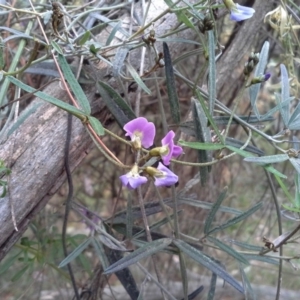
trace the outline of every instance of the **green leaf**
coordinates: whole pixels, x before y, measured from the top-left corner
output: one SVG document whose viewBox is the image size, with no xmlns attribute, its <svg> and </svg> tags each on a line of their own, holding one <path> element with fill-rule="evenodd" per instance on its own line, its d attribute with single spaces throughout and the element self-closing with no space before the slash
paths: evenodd
<svg viewBox="0 0 300 300">
<path fill-rule="evenodd" d="M 88 247 L 92 240 L 92 238 L 89 238 L 81 244 L 75 249 L 60 263 L 58 267 L 61 268 L 65 266 L 75 259 L 78 256 Z"/>
<path fill-rule="evenodd" d="M 88 118 L 90 124 L 94 130 L 97 134 L 97 135 L 101 136 L 105 134 L 104 129 L 101 123 L 97 118 L 90 116 Z"/>
<path fill-rule="evenodd" d="M 296 170 L 299 175 L 300 173 L 300 160 L 299 158 L 295 159 L 297 158 L 291 158 L 293 157 L 289 158 L 290 163 L 293 165 Z"/>
<path fill-rule="evenodd" d="M 235 250 L 231 247 L 217 239 L 213 237 L 210 236 L 206 238 L 213 243 L 223 251 L 227 253 L 229 255 L 233 257 L 238 261 L 246 265 L 249 265 L 249 263 L 247 259 L 241 254 Z"/>
<path fill-rule="evenodd" d="M 288 160 L 289 158 L 288 154 L 280 154 L 276 155 L 267 156 L 257 157 L 249 157 L 244 159 L 244 161 L 248 162 L 252 162 L 255 163 L 259 165 L 263 165 L 268 164 L 282 162 Z"/>
<path fill-rule="evenodd" d="M 281 93 L 281 103 L 282 103 L 290 98 L 289 85 L 289 80 L 287 71 L 286 67 L 282 64 L 280 64 L 281 78 L 281 86 L 282 84 Z M 285 126 L 288 127 L 288 125 L 290 117 L 290 105 L 284 105 L 286 106 L 281 105 L 280 110 Z"/>
<path fill-rule="evenodd" d="M 259 261 L 275 265 L 279 265 L 279 264 L 278 260 L 265 256 L 252 254 L 243 254 L 243 255 L 248 261 L 253 260 Z"/>
<path fill-rule="evenodd" d="M 245 300 L 255 300 L 257 299 L 255 294 L 252 288 L 249 280 L 245 272 L 242 264 L 239 264 L 239 266 L 240 272 L 242 276 L 242 280 L 245 291 Z"/>
<path fill-rule="evenodd" d="M 193 118 L 195 126 L 195 131 L 196 139 L 200 142 L 202 142 L 206 143 L 211 141 L 210 131 L 207 126 L 207 119 L 203 110 L 200 104 L 197 100 L 192 98 L 192 106 Z M 197 151 L 198 155 L 198 159 L 199 163 L 206 163 L 212 160 L 212 158 L 211 153 L 206 150 L 199 150 Z M 201 183 L 202 186 L 206 183 L 208 175 L 208 171 L 209 172 L 211 168 L 205 166 L 203 167 L 199 167 Z"/>
<path fill-rule="evenodd" d="M 78 101 L 79 105 L 83 110 L 86 114 L 90 115 L 91 113 L 91 108 L 88 100 L 80 85 L 76 79 L 67 61 L 63 55 L 59 54 L 58 57 L 58 61 L 63 73 L 65 78 L 70 86 L 70 87 L 73 92 L 73 93 Z"/>
<path fill-rule="evenodd" d="M 250 244 L 242 242 L 235 240 L 230 240 L 230 243 L 234 244 L 242 248 L 253 251 L 258 252 L 260 252 L 263 248 L 264 247 L 258 246 L 257 246 Z"/>
<path fill-rule="evenodd" d="M 211 278 L 209 290 L 207 298 L 207 300 L 214 300 L 215 294 L 216 285 L 217 279 L 217 275 L 214 273 L 212 273 L 212 277 Z"/>
<path fill-rule="evenodd" d="M 151 91 L 145 84 L 139 75 L 136 71 L 132 66 L 132 65 L 126 62 L 125 64 L 127 67 L 127 69 L 136 83 L 140 86 L 140 88 L 146 92 L 147 94 L 151 95 Z"/>
<path fill-rule="evenodd" d="M 213 203 L 210 203 L 205 201 L 197 200 L 185 197 L 179 196 L 178 199 L 179 202 L 185 204 L 190 205 L 196 207 L 200 207 L 204 209 L 212 209 Z M 236 215 L 238 215 L 242 213 L 242 211 L 230 207 L 224 206 L 220 206 L 219 209 L 220 212 L 224 212 L 229 213 Z"/>
<path fill-rule="evenodd" d="M 218 264 L 216 262 L 206 255 L 201 251 L 196 249 L 185 242 L 180 240 L 173 240 L 173 244 L 178 247 L 178 249 L 185 253 L 187 255 L 191 258 L 205 267 L 223 279 L 231 285 L 240 292 L 244 294 L 244 290 L 242 286 L 227 272 Z"/>
<path fill-rule="evenodd" d="M 211 143 L 192 142 L 188 142 L 181 140 L 179 140 L 178 143 L 179 144 L 182 146 L 188 147 L 193 149 L 204 150 L 220 150 L 224 148 L 225 148 L 225 146 L 221 144 Z"/>
<path fill-rule="evenodd" d="M 78 44 L 81 46 L 85 44 L 89 39 L 91 35 L 91 33 L 88 29 L 82 36 L 79 41 Z"/>
<path fill-rule="evenodd" d="M 165 63 L 165 67 L 166 81 L 168 97 L 171 111 L 172 118 L 176 125 L 180 123 L 180 112 L 179 101 L 176 89 L 176 85 L 175 80 L 173 67 L 171 58 L 168 46 L 164 41 L 163 43 L 164 59 Z"/>
<path fill-rule="evenodd" d="M 121 27 L 122 29 L 122 23 L 120 20 L 114 27 L 113 25 L 113 30 L 112 28 L 111 32 L 106 41 L 106 46 L 110 45 L 110 44 L 113 40 L 114 39 L 116 34 L 119 30 Z"/>
<path fill-rule="evenodd" d="M 266 41 L 263 46 L 260 53 L 259 57 L 259 61 L 257 65 L 254 73 L 254 77 L 258 77 L 264 74 L 264 71 L 266 67 L 268 60 L 269 46 L 269 42 Z M 261 119 L 260 114 L 257 108 L 256 103 L 258 95 L 261 86 L 261 82 L 257 84 L 251 85 L 249 89 L 251 106 L 252 106 L 254 112 L 258 119 Z"/>
<path fill-rule="evenodd" d="M 0 70 L 3 70 L 4 66 L 4 45 L 2 37 L 0 37 Z"/>
<path fill-rule="evenodd" d="M 26 271 L 27 271 L 30 266 L 29 264 L 28 264 L 15 274 L 11 279 L 12 282 L 14 282 L 21 278 Z"/>
<path fill-rule="evenodd" d="M 51 41 L 51 44 L 54 49 L 55 49 L 58 54 L 63 55 L 63 52 L 59 45 L 54 41 Z"/>
<path fill-rule="evenodd" d="M 261 202 L 258 203 L 247 211 L 229 220 L 225 223 L 217 227 L 216 227 L 207 233 L 207 234 L 211 234 L 227 228 L 238 223 L 247 218 L 259 209 L 260 209 L 263 203 Z"/>
<path fill-rule="evenodd" d="M 215 54 L 215 41 L 214 32 L 215 31 L 212 30 L 208 31 L 208 36 L 209 64 L 209 75 L 208 80 L 209 78 L 209 84 L 208 89 L 209 87 L 209 111 L 211 116 L 213 116 L 215 102 L 216 94 L 216 75 Z"/>
<path fill-rule="evenodd" d="M 129 254 L 128 256 L 124 257 L 115 263 L 110 266 L 106 269 L 105 270 L 104 274 L 108 274 L 116 272 L 125 268 L 137 262 L 142 259 L 150 256 L 162 250 L 172 243 L 172 239 L 168 238 L 164 238 L 166 239 L 162 239 L 151 242 Z"/>
<path fill-rule="evenodd" d="M 224 188 L 222 192 L 219 196 L 216 201 L 213 205 L 208 215 L 204 225 L 204 233 L 206 234 L 208 233 L 211 226 L 213 220 L 222 203 L 225 198 L 226 194 L 228 190 L 227 186 L 226 188 Z"/>
<path fill-rule="evenodd" d="M 131 120 L 137 118 L 132 110 L 119 94 L 112 88 L 104 82 L 99 81 L 98 80 L 97 85 L 98 90 L 102 97 L 102 99 L 105 103 L 107 107 L 112 114 L 115 118 L 121 128 L 127 123 Z"/>
<path fill-rule="evenodd" d="M 195 298 L 204 290 L 204 286 L 202 285 L 194 291 L 188 295 L 188 300 L 198 299 L 199 298 Z"/>
<path fill-rule="evenodd" d="M 5 260 L 1 262 L 0 269 L 0 275 L 4 274 L 15 262 L 19 256 L 20 256 L 21 252 L 18 252 L 18 253 L 10 257 L 8 256 L 10 255 L 7 256 Z"/>
<path fill-rule="evenodd" d="M 104 249 L 102 243 L 101 244 L 97 238 L 92 238 L 92 244 L 98 256 L 102 266 L 104 267 L 102 268 L 107 268 L 109 266 L 109 262 Z"/>
<path fill-rule="evenodd" d="M 30 93 L 33 93 L 38 97 L 62 109 L 72 114 L 77 117 L 82 121 L 86 120 L 86 113 L 69 104 L 64 102 L 49 95 L 41 91 L 35 92 L 36 90 L 33 88 L 25 84 L 12 76 L 7 76 L 8 79 L 14 84 L 24 90 Z"/>
<path fill-rule="evenodd" d="M 224 138 L 215 122 L 213 117 L 209 112 L 209 111 L 206 106 L 203 98 L 199 90 L 197 88 L 196 93 L 197 98 L 201 105 L 203 112 L 204 110 L 205 115 L 208 120 L 208 124 L 214 129 L 214 131 L 218 138 L 221 144 L 225 144 Z"/>
<path fill-rule="evenodd" d="M 132 210 L 132 202 L 133 204 L 132 194 L 130 191 L 128 194 L 127 200 L 127 204 L 126 221 L 126 238 L 128 238 L 130 240 L 132 238 L 132 234 L 133 224 L 134 220 Z"/>
</svg>

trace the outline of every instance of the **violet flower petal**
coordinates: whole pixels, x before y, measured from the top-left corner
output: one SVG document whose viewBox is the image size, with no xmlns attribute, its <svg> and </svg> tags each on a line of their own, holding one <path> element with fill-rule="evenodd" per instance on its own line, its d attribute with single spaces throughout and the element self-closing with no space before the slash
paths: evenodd
<svg viewBox="0 0 300 300">
<path fill-rule="evenodd" d="M 130 172 L 119 177 L 123 185 L 130 189 L 135 189 L 139 186 L 147 182 L 147 178 L 145 176 L 141 176 L 138 174 L 132 174 L 134 173 L 130 171 Z"/>
<path fill-rule="evenodd" d="M 135 141 L 138 137 L 141 141 L 141 143 L 143 147 L 148 148 L 152 146 L 153 144 L 154 139 L 155 135 L 155 127 L 153 123 L 152 122 L 148 122 L 146 118 L 142 117 L 139 117 L 126 123 L 123 128 L 126 132 L 126 134 L 125 135 L 130 137 L 131 141 Z"/>
<path fill-rule="evenodd" d="M 157 168 L 162 174 L 159 176 L 154 176 L 155 180 L 154 184 L 157 186 L 170 186 L 178 182 L 178 176 L 171 171 L 160 162 Z"/>
<path fill-rule="evenodd" d="M 251 18 L 255 12 L 256 11 L 252 8 L 244 6 L 237 4 L 235 4 L 235 8 L 232 8 L 231 11 L 230 19 L 239 22 L 237 21 L 242 21 Z"/>
</svg>

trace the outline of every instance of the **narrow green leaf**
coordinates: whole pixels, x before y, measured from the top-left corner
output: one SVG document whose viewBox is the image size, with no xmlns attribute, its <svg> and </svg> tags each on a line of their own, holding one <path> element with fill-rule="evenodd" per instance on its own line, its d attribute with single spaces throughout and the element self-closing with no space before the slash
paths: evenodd
<svg viewBox="0 0 300 300">
<path fill-rule="evenodd" d="M 92 244 L 98 256 L 102 266 L 104 267 L 102 268 L 107 268 L 109 266 L 109 262 L 104 249 L 102 244 L 101 244 L 97 238 L 92 238 Z"/>
<path fill-rule="evenodd" d="M 242 280 L 245 291 L 245 300 L 256 300 L 256 296 L 251 286 L 250 281 L 249 281 L 245 272 L 242 264 L 239 264 L 239 266 L 240 272 L 242 276 Z"/>
<path fill-rule="evenodd" d="M 179 140 L 178 143 L 179 144 L 182 146 L 185 146 L 193 149 L 204 150 L 212 150 L 210 151 L 216 150 L 220 150 L 224 148 L 225 146 L 221 144 L 209 143 L 192 142 L 188 142 L 181 140 Z"/>
<path fill-rule="evenodd" d="M 207 298 L 207 300 L 214 300 L 216 287 L 217 279 L 217 275 L 214 273 L 212 273 L 212 277 L 211 278 L 209 290 Z"/>
<path fill-rule="evenodd" d="M 264 74 L 264 71 L 267 65 L 268 60 L 269 46 L 269 42 L 266 41 L 263 46 L 259 55 L 259 61 L 257 65 L 254 73 L 254 77 L 258 77 Z M 257 108 L 256 103 L 258 95 L 261 86 L 261 82 L 257 84 L 251 85 L 249 89 L 251 106 L 254 112 L 258 119 L 260 119 L 260 114 Z"/>
<path fill-rule="evenodd" d="M 299 175 L 300 173 L 300 160 L 299 158 L 295 159 L 297 158 L 291 158 L 293 157 L 289 158 L 290 163 L 293 165 L 296 170 Z"/>
<path fill-rule="evenodd" d="M 282 103 L 290 97 L 289 86 L 289 80 L 287 71 L 286 67 L 282 64 L 280 64 L 281 76 L 281 87 L 282 85 L 281 92 L 281 103 Z M 290 117 L 290 105 L 283 106 L 282 104 L 280 111 L 285 125 L 287 128 L 288 126 L 288 125 Z"/>
<path fill-rule="evenodd" d="M 298 104 L 294 110 L 289 120 L 288 125 L 287 127 L 292 130 L 295 130 L 299 122 L 300 114 L 300 103 L 298 103 Z"/>
<path fill-rule="evenodd" d="M 216 201 L 213 205 L 208 215 L 204 225 L 204 232 L 206 235 L 209 231 L 214 218 L 220 207 L 222 203 L 225 198 L 226 194 L 229 188 L 225 187 L 222 192 L 219 196 Z"/>
<path fill-rule="evenodd" d="M 200 104 L 197 100 L 192 98 L 192 109 L 193 117 L 195 128 L 195 133 L 196 139 L 200 142 L 206 143 L 211 141 L 210 131 L 207 126 L 207 119 L 203 110 Z M 206 163 L 212 160 L 212 157 L 210 152 L 206 150 L 197 150 L 198 158 L 199 163 Z M 200 177 L 202 186 L 206 183 L 208 175 L 209 172 L 211 168 L 210 168 L 206 166 L 202 167 L 199 167 Z"/>
<path fill-rule="evenodd" d="M 30 266 L 29 264 L 28 264 L 15 274 L 11 279 L 12 282 L 14 282 L 21 278 L 26 271 L 27 271 Z"/>
<path fill-rule="evenodd" d="M 227 145 L 228 145 L 232 146 L 236 148 L 239 148 L 243 146 L 244 144 L 244 142 L 233 138 L 227 137 L 225 141 L 227 147 Z M 246 151 L 257 155 L 262 156 L 265 154 L 264 151 L 261 150 L 256 147 L 251 145 L 247 145 L 244 149 Z"/>
<path fill-rule="evenodd" d="M 115 118 L 121 128 L 127 123 L 131 120 L 137 118 L 132 110 L 119 94 L 112 88 L 104 82 L 99 81 L 98 80 L 97 85 L 98 90 L 102 97 L 102 99 L 105 103 L 107 107 Z"/>
<path fill-rule="evenodd" d="M 132 193 L 129 192 L 128 195 L 127 200 L 127 204 L 126 221 L 126 237 L 129 239 L 133 238 L 132 237 L 132 231 L 134 219 L 133 220 L 132 205 L 133 201 L 132 197 Z"/>
<path fill-rule="evenodd" d="M 9 257 L 7 256 L 4 261 L 1 262 L 0 269 L 0 275 L 4 274 L 15 262 L 19 256 L 20 256 L 21 252 L 19 252 L 11 257 Z"/>
<path fill-rule="evenodd" d="M 130 49 L 128 48 L 130 47 L 118 47 L 118 48 L 113 61 L 113 76 L 117 78 L 120 77 L 121 69 L 123 68 L 125 60 Z"/>
<path fill-rule="evenodd" d="M 204 209 L 212 209 L 213 203 L 210 203 L 205 201 L 197 200 L 185 197 L 180 196 L 178 199 L 179 202 L 185 204 L 190 205 L 196 207 L 200 207 Z M 224 212 L 229 213 L 236 215 L 238 215 L 242 213 L 242 211 L 229 207 L 224 206 L 220 206 L 219 209 L 220 212 Z"/>
<path fill-rule="evenodd" d="M 112 28 L 111 32 L 106 41 L 106 46 L 110 45 L 110 44 L 113 40 L 114 39 L 117 32 L 118 32 L 122 25 L 122 23 L 120 20 L 119 22 L 114 25 L 116 26 L 113 26 L 113 30 Z"/>
<path fill-rule="evenodd" d="M 185 261 L 184 257 L 183 252 L 179 250 L 179 254 L 180 268 L 181 277 L 183 293 L 184 293 L 184 298 L 186 299 L 188 295 L 188 285 L 187 270 Z"/>
<path fill-rule="evenodd" d="M 256 115 L 247 116 L 239 115 L 238 118 L 242 120 L 247 121 L 247 123 L 252 123 L 250 124 L 261 122 L 270 122 L 274 121 L 274 117 L 268 116 L 267 118 L 259 120 Z M 214 116 L 213 118 L 216 124 L 219 125 L 227 125 L 229 120 L 230 116 L 225 116 L 225 115 L 223 116 Z M 238 121 L 234 119 L 233 118 L 231 125 L 238 124 Z"/>
<path fill-rule="evenodd" d="M 276 176 L 280 177 L 281 178 L 287 179 L 287 176 L 283 174 L 274 168 L 273 166 L 268 165 L 263 167 L 269 172 L 272 173 Z"/>
<path fill-rule="evenodd" d="M 211 234 L 227 228 L 234 225 L 247 218 L 259 209 L 260 209 L 263 203 L 261 202 L 258 203 L 247 211 L 229 220 L 225 223 L 217 227 L 216 227 L 207 233 L 207 234 Z"/>
<path fill-rule="evenodd" d="M 97 134 L 97 135 L 101 136 L 104 135 L 104 129 L 101 123 L 97 118 L 90 116 L 88 118 L 90 124 Z"/>
<path fill-rule="evenodd" d="M 54 41 L 51 41 L 51 43 L 52 47 L 56 50 L 58 54 L 63 55 L 63 52 L 59 45 Z"/>
<path fill-rule="evenodd" d="M 136 71 L 132 66 L 131 64 L 126 62 L 127 63 L 125 63 L 129 72 L 134 80 L 140 87 L 143 90 L 148 94 L 151 95 L 151 91 L 150 90 L 145 84 L 139 75 Z"/>
<path fill-rule="evenodd" d="M 295 202 L 295 207 L 300 209 L 300 175 L 298 172 L 295 176 L 295 200 L 294 204 Z"/>
<path fill-rule="evenodd" d="M 288 154 L 279 154 L 277 155 L 266 156 L 258 157 L 252 157 L 244 158 L 244 161 L 248 162 L 252 162 L 258 164 L 258 165 L 262 165 L 281 162 L 288 160 L 289 158 Z"/>
<path fill-rule="evenodd" d="M 4 66 L 4 55 L 3 57 L 4 53 L 4 45 L 2 37 L 0 37 L 0 70 L 3 70 Z"/>
<path fill-rule="evenodd" d="M 235 240 L 230 240 L 230 243 L 234 244 L 242 248 L 253 251 L 258 252 L 260 252 L 263 248 L 264 247 L 258 246 L 257 246 L 250 244 L 242 242 Z"/>
<path fill-rule="evenodd" d="M 179 101 L 176 89 L 176 85 L 175 80 L 173 67 L 171 58 L 168 46 L 164 41 L 163 43 L 164 59 L 165 63 L 165 67 L 166 81 L 168 96 L 171 112 L 172 117 L 175 124 L 179 124 L 180 122 L 180 112 Z"/>
<path fill-rule="evenodd" d="M 81 120 L 85 120 L 87 115 L 82 111 L 71 105 L 53 97 L 41 91 L 35 92 L 35 89 L 25 84 L 12 76 L 7 76 L 8 79 L 14 84 L 24 90 L 30 93 L 33 93 L 38 97 L 62 109 L 72 114 L 77 117 Z"/>
<path fill-rule="evenodd" d="M 244 294 L 244 290 L 242 286 L 227 272 L 218 264 L 209 257 L 203 253 L 203 252 L 196 249 L 185 242 L 181 240 L 173 240 L 173 244 L 176 246 L 187 255 L 191 258 L 205 267 L 223 279 L 231 285 L 240 292 Z"/>
<path fill-rule="evenodd" d="M 171 244 L 172 240 L 173 239 L 167 238 L 164 239 L 156 240 L 152 242 L 148 243 L 144 246 L 138 249 L 126 256 L 114 263 L 106 269 L 105 270 L 104 274 L 108 274 L 116 272 L 125 268 L 139 261 L 140 260 L 150 256 L 162 250 Z"/>
<path fill-rule="evenodd" d="M 91 111 L 91 108 L 88 100 L 80 85 L 76 79 L 67 61 L 63 55 L 59 54 L 58 57 L 58 61 L 66 80 L 70 86 L 73 93 L 78 101 L 78 102 L 80 106 L 86 114 L 90 115 Z"/>
<path fill-rule="evenodd" d="M 198 299 L 199 298 L 195 298 L 204 290 L 204 286 L 202 285 L 194 291 L 188 295 L 188 300 Z M 184 300 L 183 298 L 182 300 Z"/>
<path fill-rule="evenodd" d="M 278 260 L 265 256 L 252 254 L 243 254 L 244 256 L 248 261 L 253 260 L 259 261 L 275 265 L 279 265 L 279 264 Z"/>
<path fill-rule="evenodd" d="M 88 247 L 92 240 L 92 238 L 89 238 L 81 244 L 75 249 L 60 263 L 58 267 L 61 268 L 65 266 L 75 259 L 78 256 Z"/>
<path fill-rule="evenodd" d="M 208 120 L 208 124 L 214 129 L 214 131 L 218 138 L 221 144 L 225 144 L 223 135 L 220 132 L 219 128 L 215 122 L 213 116 L 210 114 L 208 109 L 207 108 L 202 95 L 198 89 L 197 88 L 196 93 L 197 98 L 201 105 L 203 112 L 204 110 L 205 115 Z"/>
<path fill-rule="evenodd" d="M 211 116 L 213 116 L 215 102 L 216 94 L 216 75 L 215 54 L 215 41 L 214 32 L 215 31 L 212 30 L 208 31 L 208 41 L 209 61 L 209 87 L 208 85 L 209 91 L 209 111 Z"/>
<path fill-rule="evenodd" d="M 235 250 L 231 247 L 217 239 L 213 237 L 210 236 L 206 238 L 213 243 L 223 251 L 227 253 L 229 255 L 233 257 L 238 261 L 246 265 L 249 265 L 249 263 L 247 259 L 241 254 Z"/>
<path fill-rule="evenodd" d="M 280 175 L 279 177 L 276 173 L 275 175 L 274 173 L 276 180 L 285 194 L 288 199 L 291 203 L 294 203 L 294 200 L 287 187 L 286 184 L 284 184 L 280 177 Z"/>
<path fill-rule="evenodd" d="M 87 30 L 80 39 L 78 43 L 80 46 L 84 45 L 89 39 L 91 35 L 91 32 L 88 30 Z"/>
</svg>

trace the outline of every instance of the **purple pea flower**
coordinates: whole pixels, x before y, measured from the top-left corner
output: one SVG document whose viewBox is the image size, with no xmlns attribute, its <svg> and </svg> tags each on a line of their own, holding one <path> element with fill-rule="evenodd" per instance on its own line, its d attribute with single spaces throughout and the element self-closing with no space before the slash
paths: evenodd
<svg viewBox="0 0 300 300">
<path fill-rule="evenodd" d="M 268 80 L 271 76 L 270 72 L 265 74 L 258 77 L 255 77 L 253 78 L 248 86 L 254 85 L 255 84 L 264 82 Z"/>
<path fill-rule="evenodd" d="M 143 147 L 148 148 L 152 146 L 153 144 L 154 139 L 155 135 L 155 127 L 153 123 L 152 122 L 148 122 L 147 119 L 146 119 L 142 117 L 138 117 L 124 125 L 123 129 L 126 131 L 126 136 L 130 136 L 131 140 L 132 141 L 135 148 L 136 149 L 140 149 L 143 145 Z"/>
<path fill-rule="evenodd" d="M 256 11 L 252 8 L 244 6 L 237 4 L 235 4 L 235 7 L 231 8 L 231 9 L 230 19 L 237 22 L 245 20 L 251 18 L 255 12 Z"/>
<path fill-rule="evenodd" d="M 127 173 L 119 177 L 123 185 L 124 186 L 125 186 L 129 189 L 135 189 L 141 185 L 147 182 L 147 178 L 144 176 L 140 176 L 139 174 L 139 170 L 137 165 L 134 165 L 130 172 Z"/>
<path fill-rule="evenodd" d="M 162 148 L 161 146 L 160 152 L 163 162 L 165 165 L 169 165 L 170 163 L 171 158 L 175 158 L 182 154 L 183 150 L 182 147 L 175 145 L 173 140 L 175 136 L 175 134 L 172 130 L 167 133 L 167 135 L 161 140 L 162 144 Z"/>
<path fill-rule="evenodd" d="M 230 19 L 239 22 L 237 21 L 242 21 L 251 18 L 255 12 L 256 11 L 252 8 L 243 6 L 235 3 L 231 0 L 223 0 L 224 5 L 231 11 Z"/>
<path fill-rule="evenodd" d="M 178 182 L 178 176 L 171 171 L 165 166 L 160 162 L 157 168 L 158 169 L 151 167 L 146 167 L 145 171 L 155 179 L 155 180 L 154 184 L 157 186 L 170 186 Z"/>
</svg>

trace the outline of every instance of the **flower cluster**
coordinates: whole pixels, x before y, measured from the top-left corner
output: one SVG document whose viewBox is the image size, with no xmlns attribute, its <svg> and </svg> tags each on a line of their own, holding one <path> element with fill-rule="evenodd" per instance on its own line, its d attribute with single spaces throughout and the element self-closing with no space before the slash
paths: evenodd
<svg viewBox="0 0 300 300">
<path fill-rule="evenodd" d="M 255 12 L 256 11 L 252 8 L 243 6 L 235 3 L 231 0 L 223 0 L 224 4 L 230 11 L 230 19 L 239 22 L 237 21 L 242 21 L 251 18 Z"/>
<path fill-rule="evenodd" d="M 175 133 L 171 130 L 161 141 L 162 145 L 161 147 L 156 147 L 150 150 L 146 158 L 149 159 L 156 157 L 163 160 L 163 165 L 160 161 L 157 168 L 147 166 L 141 169 L 136 162 L 129 172 L 121 176 L 120 179 L 123 185 L 130 189 L 135 189 L 139 186 L 147 182 L 148 178 L 145 176 L 139 175 L 143 172 L 154 179 L 154 184 L 157 186 L 170 186 L 174 184 L 178 181 L 178 176 L 176 175 L 166 167 L 170 164 L 170 160 L 177 157 L 182 154 L 183 151 L 181 147 L 174 144 Z M 123 128 L 126 132 L 126 136 L 130 137 L 133 149 L 138 152 L 142 147 L 147 148 L 151 147 L 153 144 L 156 131 L 153 123 L 142 117 L 139 117 L 125 124 Z"/>
</svg>

